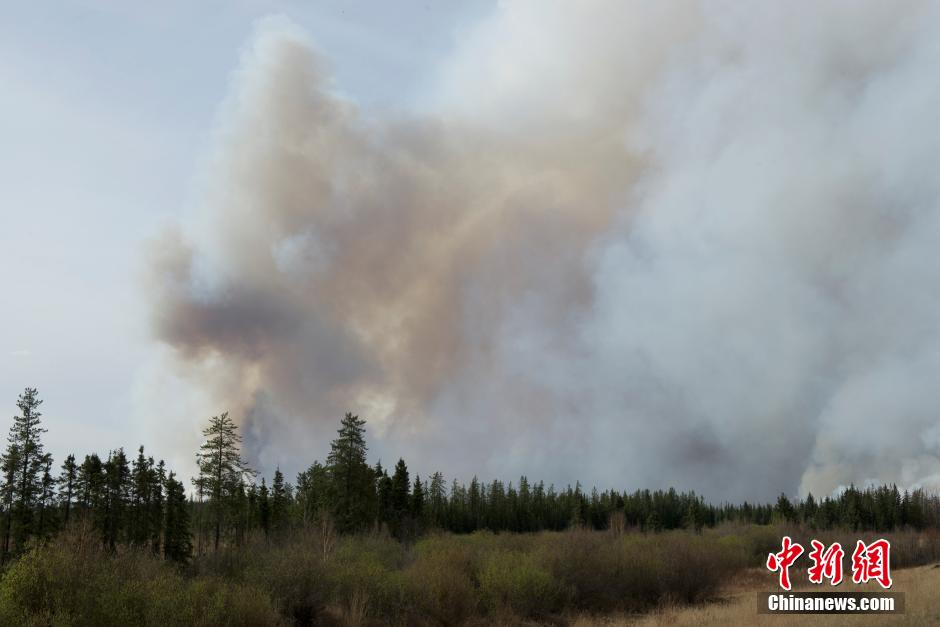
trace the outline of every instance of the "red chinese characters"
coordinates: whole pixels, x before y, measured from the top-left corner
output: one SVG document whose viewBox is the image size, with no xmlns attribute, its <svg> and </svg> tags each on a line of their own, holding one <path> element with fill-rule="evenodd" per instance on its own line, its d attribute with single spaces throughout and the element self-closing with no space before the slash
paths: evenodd
<svg viewBox="0 0 940 627">
<path fill-rule="evenodd" d="M 815 539 L 811 541 L 813 550 L 809 553 L 809 557 L 813 563 L 808 570 L 809 582 L 817 584 L 821 584 L 824 578 L 830 580 L 832 586 L 839 585 L 843 579 L 843 571 L 842 560 L 845 554 L 840 543 L 834 543 L 827 549 L 823 543 Z"/>
<path fill-rule="evenodd" d="M 789 568 L 799 557 L 804 552 L 804 548 L 799 543 L 792 543 L 790 536 L 783 536 L 782 549 L 779 553 L 772 553 L 768 555 L 767 564 L 767 568 L 772 571 L 779 571 L 779 582 L 781 587 L 785 590 L 791 590 L 791 585 L 789 575 Z"/>
<path fill-rule="evenodd" d="M 867 544 L 859 539 L 851 557 L 852 563 L 852 581 L 857 584 L 863 584 L 875 579 L 885 590 L 892 586 L 890 571 L 890 542 L 885 539 L 879 539 Z M 812 550 L 807 554 L 812 563 L 807 569 L 809 581 L 815 584 L 822 584 L 827 578 L 832 586 L 837 586 L 843 582 L 843 560 L 846 554 L 840 543 L 836 542 L 828 547 L 820 541 L 811 539 Z M 795 542 L 787 535 L 782 538 L 782 548 L 780 552 L 768 554 L 766 565 L 771 572 L 779 572 L 779 584 L 783 590 L 791 590 L 789 570 L 804 552 L 803 546 Z"/>
<path fill-rule="evenodd" d="M 887 540 L 879 539 L 867 545 L 860 539 L 852 556 L 853 582 L 858 583 L 865 583 L 872 579 L 876 580 L 884 589 L 891 588 L 892 582 L 890 574 L 890 544 Z"/>
</svg>

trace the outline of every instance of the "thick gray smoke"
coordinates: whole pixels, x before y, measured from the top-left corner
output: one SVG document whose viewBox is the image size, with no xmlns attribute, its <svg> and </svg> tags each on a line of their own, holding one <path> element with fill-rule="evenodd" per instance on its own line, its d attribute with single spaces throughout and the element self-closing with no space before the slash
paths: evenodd
<svg viewBox="0 0 940 627">
<path fill-rule="evenodd" d="M 256 464 L 294 468 L 324 455 L 341 413 L 350 409 L 369 419 L 375 456 L 405 456 L 422 474 L 439 468 L 449 475 L 529 476 L 621 487 L 676 485 L 715 498 L 770 498 L 781 491 L 827 492 L 852 481 L 940 486 L 940 427 L 936 376 L 940 369 L 940 175 L 940 135 L 933 122 L 940 105 L 940 7 L 933 2 L 655 3 L 619 2 L 509 2 L 463 38 L 454 56 L 442 64 L 434 98 L 410 117 L 376 116 L 335 95 L 322 61 L 302 33 L 282 22 L 264 23 L 245 54 L 217 133 L 217 148 L 198 215 L 156 244 L 152 263 L 155 334 L 172 349 L 177 376 L 203 391 L 215 411 L 228 408 L 242 420 Z"/>
</svg>

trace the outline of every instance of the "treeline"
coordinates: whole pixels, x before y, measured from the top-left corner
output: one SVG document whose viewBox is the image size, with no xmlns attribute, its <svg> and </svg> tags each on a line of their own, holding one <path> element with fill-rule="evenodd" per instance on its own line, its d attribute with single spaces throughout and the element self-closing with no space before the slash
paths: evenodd
<svg viewBox="0 0 940 627">
<path fill-rule="evenodd" d="M 225 413 L 211 418 L 203 433 L 205 440 L 196 456 L 199 472 L 188 500 L 185 485 L 141 448 L 131 461 L 120 448 L 103 457 L 87 454 L 80 463 L 70 454 L 55 473 L 51 456 L 43 451 L 38 392 L 28 387 L 16 402 L 21 414 L 15 417 L 0 464 L 2 474 L 2 554 L 5 558 L 52 536 L 58 529 L 76 519 L 95 528 L 103 546 L 113 551 L 118 544 L 145 547 L 168 560 L 187 561 L 194 549 L 199 553 L 245 542 L 253 531 L 275 539 L 294 529 L 316 524 L 343 534 L 384 529 L 398 539 L 411 539 L 432 528 L 463 534 L 479 530 L 525 532 L 583 527 L 597 529 L 616 528 L 655 532 L 683 528 L 697 531 L 727 521 L 763 525 L 778 522 L 801 524 L 812 528 L 887 531 L 900 528 L 940 528 L 940 499 L 921 490 L 900 492 L 896 486 L 861 489 L 851 487 L 834 498 L 791 500 L 782 494 L 775 504 L 708 504 L 700 495 L 673 490 L 586 491 L 578 484 L 560 489 L 522 477 L 516 482 L 470 480 L 466 485 L 436 472 L 425 479 L 412 475 L 401 458 L 391 469 L 369 464 L 364 420 L 347 412 L 325 462 L 316 461 L 290 484 L 278 468 L 270 484 L 244 463 L 237 426 Z"/>
<path fill-rule="evenodd" d="M 137 458 L 130 463 L 122 448 L 111 451 L 104 460 L 96 454 L 87 455 L 79 465 L 73 455 L 69 455 L 58 469 L 54 469 L 52 456 L 45 452 L 41 437 L 46 430 L 41 423 L 40 400 L 36 388 L 27 388 L 16 401 L 21 414 L 14 417 L 0 465 L 3 474 L 2 495 L 2 557 L 4 561 L 35 543 L 48 539 L 63 526 L 78 520 L 89 524 L 97 531 L 103 545 L 113 550 L 118 543 L 149 547 L 154 553 L 172 560 L 185 561 L 191 553 L 191 536 L 188 504 L 184 486 L 164 464 L 144 455 L 144 448 L 140 447 Z"/>
<path fill-rule="evenodd" d="M 921 530 L 927 528 L 940 528 L 940 497 L 926 493 L 922 488 L 900 491 L 896 485 L 871 487 L 860 489 L 852 485 L 835 497 L 816 498 L 810 493 L 805 499 L 792 501 L 784 494 L 779 495 L 776 505 L 725 505 L 718 508 L 716 521 L 730 520 L 758 524 L 766 524 L 779 521 L 805 525 L 817 529 L 849 529 L 853 531 L 890 531 L 903 528 Z"/>
<path fill-rule="evenodd" d="M 921 490 L 900 492 L 895 485 L 860 490 L 852 486 L 839 495 L 818 501 L 812 496 L 792 502 L 782 494 L 776 504 L 710 505 L 699 495 L 668 490 L 624 492 L 592 490 L 587 494 L 579 484 L 560 489 L 521 477 L 517 483 L 483 482 L 474 477 L 468 485 L 452 480 L 449 484 L 439 471 L 427 478 L 411 477 L 406 462 L 400 459 L 391 470 L 368 464 L 364 420 L 347 413 L 325 463 L 315 462 L 290 485 L 278 469 L 270 486 L 263 479 L 256 485 L 240 460 L 234 426 L 225 414 L 211 421 L 204 450 L 211 450 L 216 460 L 233 459 L 226 489 L 216 462 L 206 465 L 197 483 L 215 486 L 210 490 L 201 489 L 202 514 L 195 517 L 202 547 L 225 537 L 238 542 L 253 528 L 270 537 L 315 521 L 327 520 L 344 533 L 384 528 L 397 538 L 412 538 L 431 528 L 465 534 L 478 530 L 524 532 L 584 527 L 600 530 L 614 526 L 652 532 L 684 528 L 697 531 L 726 521 L 764 525 L 783 522 L 803 524 L 811 528 L 886 531 L 902 528 L 940 528 L 940 499 Z M 220 446 L 219 433 L 228 433 L 225 446 Z"/>
</svg>

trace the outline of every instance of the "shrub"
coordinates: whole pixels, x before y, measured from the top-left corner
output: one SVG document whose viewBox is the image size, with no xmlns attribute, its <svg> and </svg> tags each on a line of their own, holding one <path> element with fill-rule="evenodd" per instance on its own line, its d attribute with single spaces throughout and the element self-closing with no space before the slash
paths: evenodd
<svg viewBox="0 0 940 627">
<path fill-rule="evenodd" d="M 478 561 L 475 549 L 467 542 L 458 541 L 454 538 L 435 537 L 422 540 L 415 547 L 416 560 L 404 571 L 406 593 L 409 599 L 409 609 L 413 618 L 419 617 L 446 625 L 460 624 L 476 613 L 479 607 L 479 592 L 475 585 L 475 565 Z"/>
<path fill-rule="evenodd" d="M 54 542 L 30 551 L 9 567 L 0 580 L 0 624 L 21 625 L 239 625 L 277 625 L 281 619 L 267 596 L 261 591 L 216 578 L 187 579 L 173 566 L 162 561 L 146 551 L 123 550 L 113 555 L 102 549 L 97 542 L 76 532 L 65 534 Z"/>
<path fill-rule="evenodd" d="M 549 570 L 536 562 L 535 555 L 497 550 L 486 557 L 479 575 L 482 599 L 490 610 L 500 611 L 507 610 L 517 615 L 527 617 L 535 617 L 562 610 L 565 605 L 567 598 L 566 590 L 553 576 Z"/>
</svg>

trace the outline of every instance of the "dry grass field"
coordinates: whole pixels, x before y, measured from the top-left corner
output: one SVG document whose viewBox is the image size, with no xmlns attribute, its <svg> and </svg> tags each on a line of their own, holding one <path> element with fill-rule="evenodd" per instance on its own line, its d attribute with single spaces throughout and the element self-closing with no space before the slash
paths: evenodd
<svg viewBox="0 0 940 627">
<path fill-rule="evenodd" d="M 750 569 L 742 573 L 726 586 L 720 600 L 697 606 L 666 606 L 642 616 L 622 615 L 602 618 L 583 615 L 574 622 L 575 627 L 586 627 L 594 625 L 648 627 L 718 625 L 770 625 L 777 627 L 798 625 L 940 625 L 940 564 L 894 571 L 892 591 L 905 593 L 905 613 L 901 615 L 763 615 L 756 612 L 760 594 L 777 589 L 776 575 L 762 569 Z M 796 571 L 794 590 L 825 590 L 828 588 L 809 585 L 801 572 Z M 872 591 L 880 589 L 877 584 L 857 586 L 843 583 L 839 589 L 843 591 L 863 590 Z"/>
</svg>

